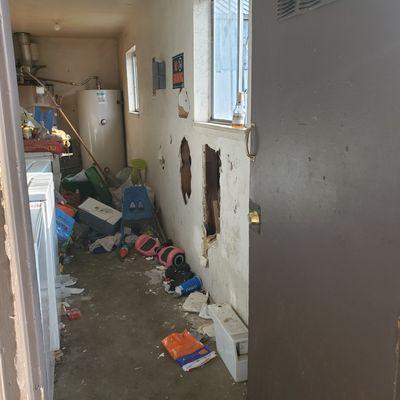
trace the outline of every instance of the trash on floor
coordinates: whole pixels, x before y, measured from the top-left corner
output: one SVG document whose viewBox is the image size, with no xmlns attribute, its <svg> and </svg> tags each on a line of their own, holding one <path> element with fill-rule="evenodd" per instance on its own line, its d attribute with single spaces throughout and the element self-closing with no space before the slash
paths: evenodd
<svg viewBox="0 0 400 400">
<path fill-rule="evenodd" d="M 122 215 L 120 211 L 116 210 L 111 207 L 92 198 L 88 198 L 85 202 L 80 205 L 78 209 L 78 213 L 80 221 L 86 224 L 96 231 L 101 233 L 105 235 L 111 235 L 115 234 L 118 228 Z"/>
<path fill-rule="evenodd" d="M 191 293 L 202 288 L 202 283 L 201 279 L 197 276 L 196 276 L 175 287 L 175 291 L 176 295 L 181 296 L 183 296 Z"/>
<path fill-rule="evenodd" d="M 165 272 L 165 276 L 164 287 L 166 292 L 169 293 L 175 294 L 176 287 L 180 285 L 189 280 L 195 276 L 190 267 L 186 262 L 178 267 L 172 267 L 168 268 Z"/>
<path fill-rule="evenodd" d="M 64 275 L 60 275 L 60 284 L 66 287 L 71 286 L 73 286 L 77 283 L 77 279 L 73 277 L 69 274 L 62 274 Z"/>
<path fill-rule="evenodd" d="M 204 304 L 207 304 L 208 298 L 208 294 L 204 294 L 200 292 L 192 292 L 186 299 L 182 307 L 183 310 L 188 312 L 195 313 L 200 313 L 201 310 Z"/>
<path fill-rule="evenodd" d="M 73 218 L 74 218 L 77 212 L 77 209 L 73 207 L 66 204 L 60 204 L 60 203 L 55 206 L 60 209 L 67 214 Z"/>
<path fill-rule="evenodd" d="M 62 350 L 58 350 L 54 351 L 54 354 L 55 362 L 58 363 L 62 361 L 62 356 L 63 358 L 64 354 Z"/>
<path fill-rule="evenodd" d="M 67 287 L 63 285 L 61 285 L 61 286 L 57 288 L 57 294 L 63 298 L 67 298 L 71 296 L 72 295 L 78 295 L 82 294 L 85 290 L 84 288 L 77 288 Z"/>
<path fill-rule="evenodd" d="M 92 166 L 85 170 L 85 174 L 92 185 L 96 194 L 96 198 L 101 202 L 109 206 L 113 205 L 112 204 L 112 195 L 106 183 L 96 167 Z"/>
<path fill-rule="evenodd" d="M 75 221 L 72 217 L 60 209 L 56 207 L 56 226 L 57 236 L 60 241 L 68 241 L 70 238 L 72 234 Z"/>
<path fill-rule="evenodd" d="M 156 269 L 151 269 L 153 270 L 147 271 L 143 274 L 148 277 L 150 279 L 149 284 L 152 285 L 156 285 L 161 283 L 162 282 L 163 274 L 162 272 Z"/>
<path fill-rule="evenodd" d="M 210 320 L 212 319 L 210 315 L 209 316 L 208 308 L 208 304 L 204 303 L 201 308 L 199 313 L 199 317 L 203 319 Z"/>
<path fill-rule="evenodd" d="M 237 382 L 247 381 L 248 361 L 248 330 L 246 326 L 237 315 L 230 305 L 226 304 L 221 305 L 213 304 L 208 306 L 209 313 L 213 319 L 218 353 L 221 357 L 236 383 Z"/>
<path fill-rule="evenodd" d="M 191 335 L 189 331 L 186 330 L 181 333 L 173 333 L 162 340 L 162 343 L 172 358 L 181 366 L 183 370 L 187 372 L 195 368 L 202 366 L 217 356 L 216 352 L 212 351 L 206 346 Z"/>
<path fill-rule="evenodd" d="M 197 332 L 201 334 L 202 335 L 208 336 L 210 338 L 214 338 L 215 336 L 214 324 L 213 323 L 209 323 L 207 324 L 201 325 L 201 326 L 197 328 Z"/>
<path fill-rule="evenodd" d="M 110 252 L 118 246 L 120 242 L 121 238 L 121 234 L 122 233 L 118 232 L 113 235 L 107 236 L 106 236 L 102 238 L 98 239 L 89 246 L 89 251 L 92 253 L 106 252 Z"/>
<path fill-rule="evenodd" d="M 64 306 L 65 313 L 67 316 L 69 320 L 75 320 L 80 319 L 82 315 L 79 309 L 75 308 L 67 307 Z"/>
</svg>

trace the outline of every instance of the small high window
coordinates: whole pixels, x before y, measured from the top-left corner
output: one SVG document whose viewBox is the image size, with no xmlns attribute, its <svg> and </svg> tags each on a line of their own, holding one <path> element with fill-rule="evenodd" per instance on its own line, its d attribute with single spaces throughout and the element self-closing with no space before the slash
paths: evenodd
<svg viewBox="0 0 400 400">
<path fill-rule="evenodd" d="M 249 73 L 249 26 L 250 0 L 212 0 L 212 7 L 213 55 L 212 90 L 212 120 L 223 121 L 231 121 L 233 112 L 237 99 L 238 92 L 248 93 Z M 247 100 L 245 105 L 247 109 Z"/>
<path fill-rule="evenodd" d="M 139 113 L 139 94 L 137 65 L 136 46 L 133 46 L 126 54 L 126 66 L 127 78 L 128 100 L 128 104 L 129 112 L 134 113 Z"/>
</svg>

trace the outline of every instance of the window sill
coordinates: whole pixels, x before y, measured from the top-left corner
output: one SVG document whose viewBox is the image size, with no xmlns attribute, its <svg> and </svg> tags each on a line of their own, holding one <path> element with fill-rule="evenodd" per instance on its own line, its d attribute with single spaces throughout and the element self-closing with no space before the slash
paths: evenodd
<svg viewBox="0 0 400 400">
<path fill-rule="evenodd" d="M 216 131 L 220 131 L 236 137 L 242 137 L 246 134 L 247 130 L 247 128 L 246 127 L 242 128 L 236 128 L 226 124 L 211 122 L 195 122 L 194 121 L 193 126 L 198 127 L 209 129 Z"/>
<path fill-rule="evenodd" d="M 137 111 L 129 111 L 129 114 L 134 116 L 139 117 L 140 115 L 141 114 Z"/>
</svg>

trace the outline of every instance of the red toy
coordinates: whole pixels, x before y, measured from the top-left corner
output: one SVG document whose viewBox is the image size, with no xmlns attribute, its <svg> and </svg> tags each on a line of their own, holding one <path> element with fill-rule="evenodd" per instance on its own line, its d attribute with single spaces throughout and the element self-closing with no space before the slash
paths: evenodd
<svg viewBox="0 0 400 400">
<path fill-rule="evenodd" d="M 81 318 L 81 311 L 76 308 L 65 307 L 65 309 L 67 316 L 69 319 L 70 320 L 76 320 Z"/>
<path fill-rule="evenodd" d="M 158 251 L 158 256 L 159 262 L 163 265 L 168 268 L 172 266 L 177 267 L 178 267 L 185 263 L 185 252 L 183 249 L 173 246 L 167 246 Z"/>
<path fill-rule="evenodd" d="M 138 237 L 135 243 L 135 249 L 142 255 L 148 257 L 155 257 L 161 245 L 159 239 L 158 239 L 146 234 L 145 234 Z"/>
</svg>

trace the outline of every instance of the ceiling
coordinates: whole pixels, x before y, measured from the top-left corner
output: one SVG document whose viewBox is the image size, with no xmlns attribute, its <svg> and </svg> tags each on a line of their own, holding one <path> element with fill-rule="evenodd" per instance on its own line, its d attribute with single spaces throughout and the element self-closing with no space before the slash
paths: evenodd
<svg viewBox="0 0 400 400">
<path fill-rule="evenodd" d="M 132 14 L 134 4 L 139 0 L 27 0 L 9 0 L 10 5 L 13 31 L 29 32 L 35 36 L 85 37 L 116 37 L 129 20 Z M 58 32 L 54 30 L 54 24 L 57 21 L 61 28 Z"/>
</svg>

